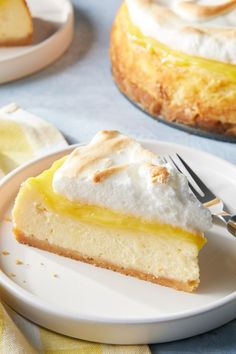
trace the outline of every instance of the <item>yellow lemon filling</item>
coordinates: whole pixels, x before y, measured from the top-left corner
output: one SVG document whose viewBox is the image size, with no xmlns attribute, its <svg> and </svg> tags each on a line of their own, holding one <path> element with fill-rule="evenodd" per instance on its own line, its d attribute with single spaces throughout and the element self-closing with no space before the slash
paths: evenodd
<svg viewBox="0 0 236 354">
<path fill-rule="evenodd" d="M 206 242 L 206 239 L 200 234 L 194 233 L 172 225 L 149 221 L 129 215 L 125 215 L 99 206 L 82 204 L 78 202 L 73 202 L 54 192 L 52 185 L 53 176 L 56 171 L 63 163 L 66 157 L 65 157 L 53 163 L 52 167 L 36 177 L 29 178 L 25 183 L 23 189 L 27 188 L 30 192 L 31 189 L 35 190 L 36 189 L 43 199 L 45 204 L 49 210 L 61 215 L 65 215 L 69 217 L 75 218 L 80 221 L 86 223 L 104 227 L 128 229 L 140 232 L 151 233 L 158 236 L 167 237 L 173 237 L 180 238 L 197 245 L 198 249 L 201 249 Z"/>
<path fill-rule="evenodd" d="M 128 9 L 126 9 L 127 13 L 128 21 L 128 30 L 127 35 L 131 42 L 142 47 L 150 53 L 156 55 L 160 58 L 163 65 L 168 65 L 183 66 L 187 67 L 192 66 L 208 70 L 208 71 L 218 73 L 225 77 L 232 82 L 236 82 L 236 65 L 219 62 L 214 60 L 206 59 L 194 56 L 188 55 L 170 48 L 169 47 L 150 37 L 143 35 L 136 25 L 134 25 L 129 18 Z"/>
</svg>

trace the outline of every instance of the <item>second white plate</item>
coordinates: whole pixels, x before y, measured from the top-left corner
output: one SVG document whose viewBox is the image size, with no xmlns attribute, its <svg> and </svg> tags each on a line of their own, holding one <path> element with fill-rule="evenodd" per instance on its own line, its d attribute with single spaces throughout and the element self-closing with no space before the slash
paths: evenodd
<svg viewBox="0 0 236 354">
<path fill-rule="evenodd" d="M 24 77 L 44 68 L 56 60 L 64 53 L 71 43 L 73 35 L 73 11 L 72 6 L 69 0 L 28 0 L 27 3 L 29 6 L 33 18 L 34 32 L 32 45 L 17 47 L 0 48 L 0 84 Z"/>
<path fill-rule="evenodd" d="M 36 175 L 50 166 L 52 162 L 68 152 L 70 149 L 44 157 L 12 173 L 0 186 L 0 269 L 0 289 L 1 297 L 12 307 L 27 318 L 47 328 L 67 335 L 92 341 L 120 344 L 147 343 L 170 341 L 198 334 L 219 326 L 236 317 L 236 239 L 229 235 L 223 226 L 216 226 L 207 234 L 208 242 L 200 254 L 201 284 L 196 293 L 188 294 L 140 280 L 59 256 L 17 243 L 12 233 L 12 224 L 9 218 L 14 199 L 21 182 L 30 176 Z M 148 148 L 162 155 L 172 154 L 177 152 L 185 158 L 216 194 L 223 198 L 229 208 L 235 208 L 236 168 L 232 165 L 211 155 L 181 146 L 158 142 L 146 141 L 142 143 Z M 18 264 L 18 260 L 24 264 Z"/>
</svg>

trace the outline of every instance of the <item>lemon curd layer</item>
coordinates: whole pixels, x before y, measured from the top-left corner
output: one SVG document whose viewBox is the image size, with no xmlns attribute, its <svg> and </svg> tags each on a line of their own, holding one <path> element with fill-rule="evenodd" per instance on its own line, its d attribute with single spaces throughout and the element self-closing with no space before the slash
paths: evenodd
<svg viewBox="0 0 236 354">
<path fill-rule="evenodd" d="M 201 249 L 206 242 L 206 239 L 200 234 L 194 233 L 172 225 L 149 221 L 129 215 L 125 215 L 99 206 L 83 204 L 77 202 L 73 202 L 54 192 L 52 186 L 53 176 L 57 169 L 62 165 L 66 158 L 63 158 L 53 163 L 52 167 L 36 177 L 29 178 L 25 183 L 23 187 L 19 193 L 26 188 L 29 190 L 36 190 L 41 196 L 45 204 L 49 210 L 58 214 L 74 218 L 82 222 L 108 228 L 118 228 L 133 230 L 138 232 L 149 233 L 163 237 L 175 237 L 197 245 L 198 249 Z"/>
<path fill-rule="evenodd" d="M 236 83 L 236 65 L 219 62 L 214 60 L 206 59 L 194 56 L 188 55 L 178 51 L 174 50 L 154 39 L 150 37 L 143 35 L 136 25 L 134 25 L 129 18 L 128 11 L 126 8 L 128 20 L 128 30 L 127 35 L 131 42 L 135 44 L 140 46 L 152 54 L 158 55 L 162 63 L 168 65 L 172 65 L 186 67 L 194 66 L 200 68 L 205 69 L 211 72 L 215 72 L 227 77 L 230 82 Z"/>
</svg>

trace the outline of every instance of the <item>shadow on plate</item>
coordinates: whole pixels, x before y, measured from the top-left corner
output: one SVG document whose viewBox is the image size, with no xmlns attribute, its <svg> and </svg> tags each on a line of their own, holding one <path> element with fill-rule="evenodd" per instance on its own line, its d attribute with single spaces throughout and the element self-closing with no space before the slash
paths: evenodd
<svg viewBox="0 0 236 354">
<path fill-rule="evenodd" d="M 205 247 L 201 250 L 199 258 L 201 274 L 201 282 L 197 293 L 206 295 L 209 294 L 218 294 L 218 295 L 232 292 L 236 281 L 236 270 L 235 266 L 236 262 L 236 254 L 234 246 L 235 241 L 233 237 L 229 236 L 224 236 L 220 233 L 215 233 L 212 231 L 207 234 L 208 242 Z M 224 228 L 223 226 L 220 227 Z"/>
<path fill-rule="evenodd" d="M 83 58 L 87 53 L 90 49 L 95 40 L 95 32 L 93 24 L 91 20 L 87 14 L 82 10 L 74 6 L 74 35 L 73 40 L 69 48 L 65 54 L 59 59 L 54 63 L 49 66 L 44 72 L 37 73 L 33 76 L 39 76 L 37 78 L 38 80 L 43 79 L 51 75 L 55 75 L 59 72 L 75 64 Z M 45 35 L 50 36 L 56 31 L 58 27 L 58 23 L 48 23 L 44 21 L 40 23 L 37 18 L 36 24 L 36 31 L 35 37 L 33 41 L 38 43 L 38 41 L 45 39 Z M 37 29 L 38 25 L 43 25 L 44 29 L 42 33 Z"/>
<path fill-rule="evenodd" d="M 35 45 L 39 44 L 45 40 L 51 37 L 57 31 L 60 26 L 60 23 L 49 21 L 43 20 L 39 18 L 33 18 L 33 26 L 34 30 L 33 35 L 33 45 Z"/>
</svg>

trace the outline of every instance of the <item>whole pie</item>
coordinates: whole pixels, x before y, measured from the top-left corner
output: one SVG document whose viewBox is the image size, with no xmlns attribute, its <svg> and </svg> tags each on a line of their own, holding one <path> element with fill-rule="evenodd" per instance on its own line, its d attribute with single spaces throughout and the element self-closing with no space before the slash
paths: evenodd
<svg viewBox="0 0 236 354">
<path fill-rule="evenodd" d="M 172 0 L 165 1 L 159 0 L 125 0 L 119 10 L 113 25 L 111 36 L 110 52 L 113 75 L 116 82 L 121 91 L 153 116 L 160 116 L 168 121 L 180 123 L 218 133 L 236 136 L 236 0 L 216 1 Z"/>
<path fill-rule="evenodd" d="M 115 131 L 99 131 L 89 144 L 77 148 L 69 155 L 57 161 L 47 170 L 23 183 L 16 199 L 13 212 L 14 232 L 19 242 L 81 261 L 163 285 L 186 291 L 193 291 L 199 285 L 199 275 L 198 254 L 206 241 L 204 233 L 211 225 L 211 215 L 189 191 L 188 183 L 185 176 L 134 140 Z"/>
</svg>

